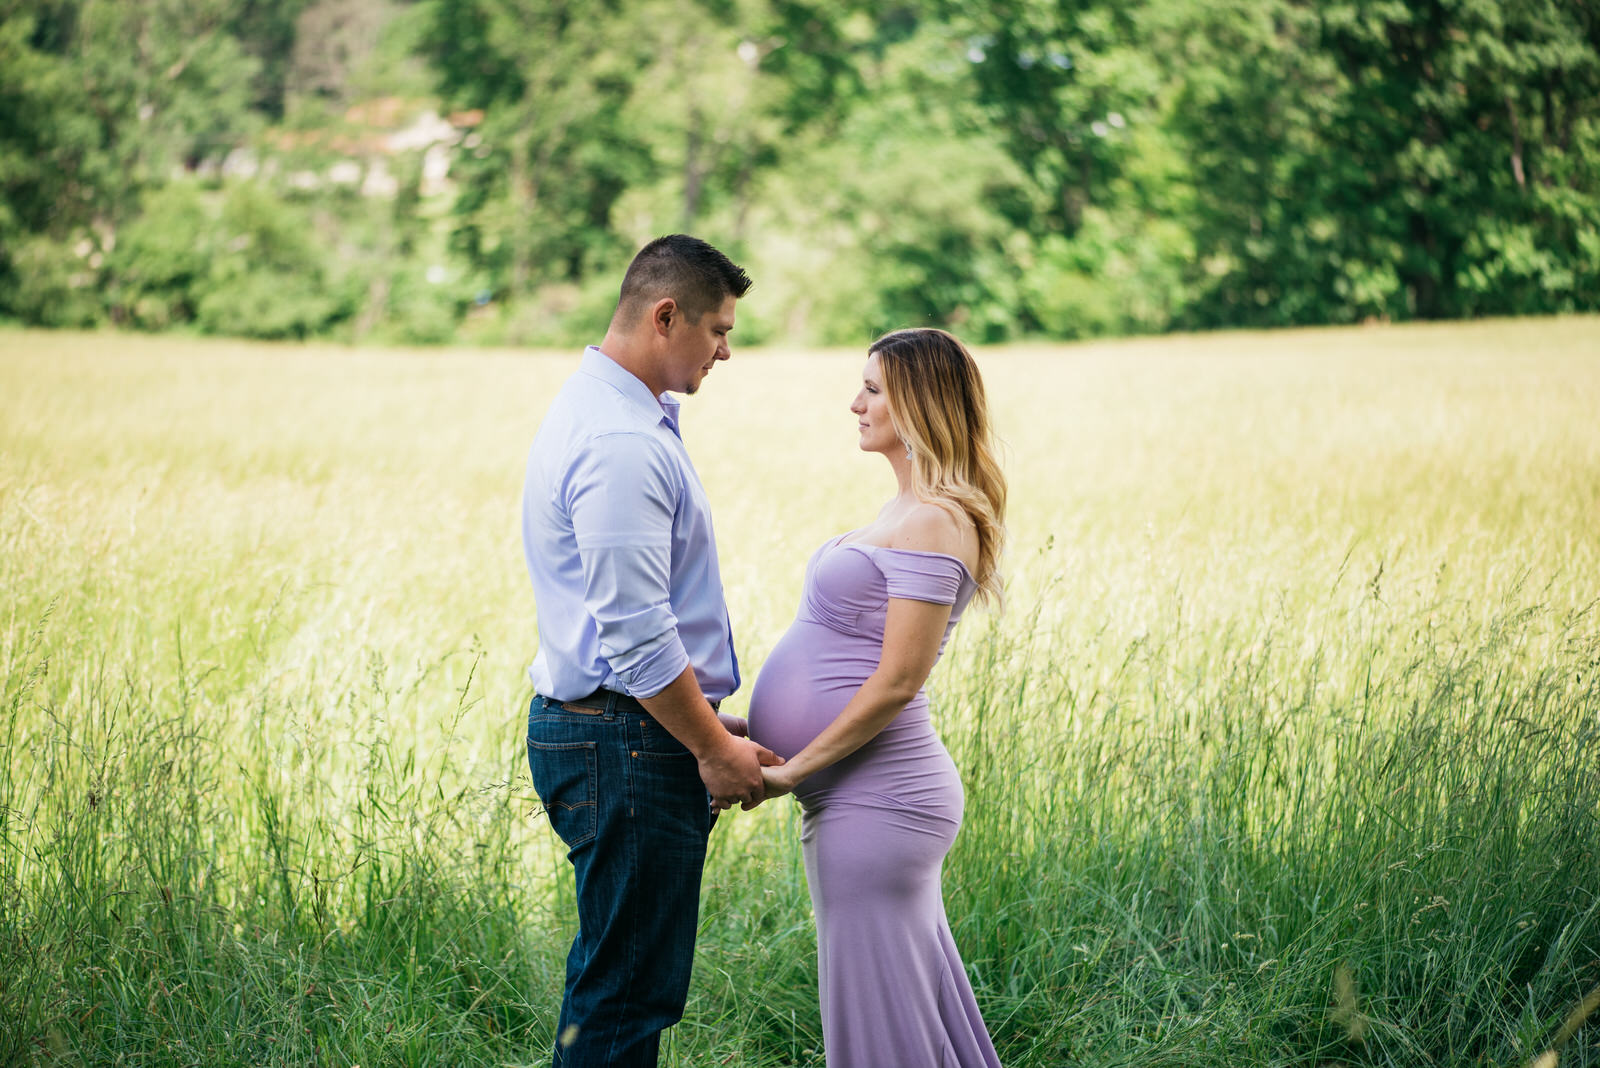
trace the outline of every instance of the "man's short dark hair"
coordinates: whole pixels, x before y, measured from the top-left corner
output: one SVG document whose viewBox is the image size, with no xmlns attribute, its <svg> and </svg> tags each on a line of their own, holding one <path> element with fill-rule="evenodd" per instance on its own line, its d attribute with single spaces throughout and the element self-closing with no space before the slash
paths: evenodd
<svg viewBox="0 0 1600 1068">
<path fill-rule="evenodd" d="M 688 321 L 697 322 L 708 311 L 721 305 L 727 297 L 742 298 L 753 282 L 746 272 L 705 241 L 685 234 L 671 234 L 653 240 L 637 253 L 625 273 L 618 303 L 618 314 L 626 318 L 635 317 L 656 301 L 666 297 L 673 298 Z"/>
</svg>

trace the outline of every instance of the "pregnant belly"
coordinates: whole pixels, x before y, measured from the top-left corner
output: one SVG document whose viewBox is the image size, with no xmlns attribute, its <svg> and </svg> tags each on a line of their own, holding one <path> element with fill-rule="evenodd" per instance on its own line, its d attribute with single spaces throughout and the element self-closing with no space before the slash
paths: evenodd
<svg viewBox="0 0 1600 1068">
<path fill-rule="evenodd" d="M 876 666 L 882 644 L 866 639 L 854 640 L 819 624 L 797 621 L 784 635 L 762 666 L 752 693 L 749 714 L 750 737 L 787 759 L 796 755 L 838 716 Z M 932 729 L 925 696 L 921 693 L 879 734 L 848 757 L 808 778 L 795 792 L 805 803 L 839 789 L 899 799 L 899 803 L 927 804 L 932 794 L 944 800 L 953 788 L 958 819 L 960 784 L 949 756 Z"/>
<path fill-rule="evenodd" d="M 874 643 L 854 640 L 822 625 L 801 620 L 792 624 L 768 656 L 753 688 L 748 714 L 751 737 L 787 759 L 795 755 L 833 721 L 875 667 L 879 647 Z"/>
</svg>

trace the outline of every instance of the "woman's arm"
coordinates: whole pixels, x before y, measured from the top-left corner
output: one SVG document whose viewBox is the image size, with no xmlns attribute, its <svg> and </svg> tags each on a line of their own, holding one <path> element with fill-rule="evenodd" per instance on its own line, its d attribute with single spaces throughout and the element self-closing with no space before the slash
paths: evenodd
<svg viewBox="0 0 1600 1068">
<path fill-rule="evenodd" d="M 791 792 L 801 781 L 856 751 L 883 730 L 922 688 L 936 660 L 953 606 L 892 597 L 888 603 L 882 652 L 877 669 L 869 676 L 834 721 L 783 766 L 762 769 L 767 799 Z"/>
<path fill-rule="evenodd" d="M 884 635 L 879 664 L 831 724 L 783 766 L 762 769 L 768 799 L 792 791 L 801 781 L 857 751 L 886 727 L 921 689 L 938 657 L 953 605 L 894 597 L 888 600 Z M 976 559 L 976 533 L 970 521 L 953 510 L 923 501 L 902 517 L 889 538 L 889 548 L 957 556 L 970 570 Z"/>
</svg>

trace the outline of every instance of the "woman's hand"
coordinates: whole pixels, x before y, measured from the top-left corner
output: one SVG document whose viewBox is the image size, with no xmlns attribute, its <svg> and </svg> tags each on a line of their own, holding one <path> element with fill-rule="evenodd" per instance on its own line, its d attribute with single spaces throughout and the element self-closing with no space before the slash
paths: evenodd
<svg viewBox="0 0 1600 1068">
<path fill-rule="evenodd" d="M 745 718 L 728 713 L 716 712 L 719 721 L 728 732 L 734 736 L 744 738 L 749 736 L 748 723 Z"/>
<path fill-rule="evenodd" d="M 769 800 L 792 792 L 799 782 L 785 765 L 774 767 L 763 767 L 761 771 L 765 786 L 765 798 Z"/>
</svg>

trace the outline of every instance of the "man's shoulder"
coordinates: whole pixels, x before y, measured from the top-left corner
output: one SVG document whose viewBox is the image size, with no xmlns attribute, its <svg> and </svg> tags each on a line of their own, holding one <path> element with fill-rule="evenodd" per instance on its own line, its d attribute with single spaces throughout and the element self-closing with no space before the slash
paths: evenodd
<svg viewBox="0 0 1600 1068">
<path fill-rule="evenodd" d="M 621 394 L 614 385 L 580 370 L 568 378 L 555 397 L 545 417 L 544 427 L 561 430 L 567 437 L 588 438 L 617 433 L 634 433 L 655 437 L 661 420 L 661 411 L 648 411 Z"/>
<path fill-rule="evenodd" d="M 603 395 L 557 398 L 535 438 L 533 451 L 551 464 L 570 473 L 576 468 L 616 465 L 669 469 L 676 466 L 665 436 L 670 433 L 659 422 L 653 423 L 639 413 L 637 408 L 615 398 L 607 399 Z"/>
</svg>

